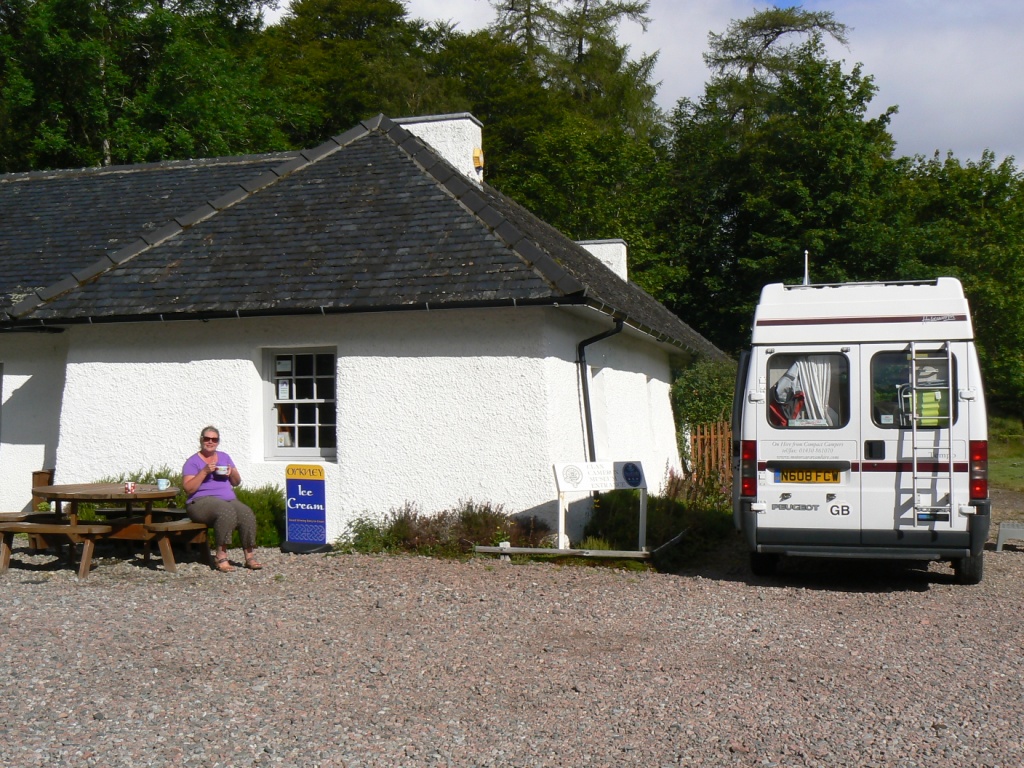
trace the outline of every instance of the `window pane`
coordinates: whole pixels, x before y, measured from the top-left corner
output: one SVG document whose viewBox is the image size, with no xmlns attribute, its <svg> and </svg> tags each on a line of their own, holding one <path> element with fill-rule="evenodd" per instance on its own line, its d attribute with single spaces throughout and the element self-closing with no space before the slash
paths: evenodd
<svg viewBox="0 0 1024 768">
<path fill-rule="evenodd" d="M 298 447 L 303 448 L 316 448 L 317 428 L 312 426 L 301 426 L 297 428 L 298 440 Z"/>
<path fill-rule="evenodd" d="M 307 405 L 299 405 L 297 408 L 298 416 L 297 420 L 299 424 L 316 424 L 316 414 L 317 410 L 316 405 L 309 404 Z"/>
<path fill-rule="evenodd" d="M 322 400 L 335 400 L 335 379 L 333 378 L 316 378 L 316 398 Z"/>
<path fill-rule="evenodd" d="M 286 404 L 277 404 L 278 424 L 293 424 L 295 421 L 295 409 L 294 405 Z"/>
<path fill-rule="evenodd" d="M 816 428 L 823 429 L 844 427 L 849 419 L 849 362 L 843 354 L 779 354 L 771 357 L 768 363 L 768 378 L 770 389 L 768 401 L 768 419 L 771 425 L 778 428 Z"/>
<path fill-rule="evenodd" d="M 294 447 L 294 429 L 282 428 L 279 427 L 277 434 L 277 447 Z"/>
<path fill-rule="evenodd" d="M 294 399 L 301 400 L 305 399 L 308 400 L 314 398 L 313 379 L 296 379 L 294 383 L 295 392 L 294 395 Z"/>
<path fill-rule="evenodd" d="M 333 378 L 335 374 L 335 356 L 332 354 L 318 354 L 316 357 L 316 367 L 315 374 L 318 376 L 328 376 Z"/>
<path fill-rule="evenodd" d="M 333 403 L 325 403 L 319 406 L 319 424 L 326 425 L 333 427 L 336 423 L 336 405 Z"/>
<path fill-rule="evenodd" d="M 295 376 L 313 376 L 313 356 L 307 354 L 295 355 Z"/>
<path fill-rule="evenodd" d="M 336 430 L 333 424 L 332 425 L 320 427 L 319 431 L 320 437 L 320 447 L 325 448 L 336 448 Z"/>
<path fill-rule="evenodd" d="M 918 428 L 935 428 L 947 426 L 949 420 L 949 362 L 941 351 L 931 352 L 919 352 L 916 363 L 917 393 L 912 402 L 911 389 L 910 352 L 904 350 L 879 353 L 872 358 L 871 369 L 871 411 L 873 423 L 882 428 L 912 428 L 912 415 L 916 412 Z M 953 420 L 957 415 L 957 404 L 953 402 Z"/>
</svg>

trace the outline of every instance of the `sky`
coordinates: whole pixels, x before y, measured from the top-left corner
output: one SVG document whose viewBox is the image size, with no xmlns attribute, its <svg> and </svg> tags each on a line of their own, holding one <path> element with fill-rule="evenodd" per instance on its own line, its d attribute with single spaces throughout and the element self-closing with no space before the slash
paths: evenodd
<svg viewBox="0 0 1024 768">
<path fill-rule="evenodd" d="M 831 46 L 830 57 L 845 61 L 847 71 L 860 62 L 864 74 L 873 75 L 878 92 L 867 113 L 873 118 L 894 104 L 900 108 L 889 127 L 897 143 L 897 155 L 932 155 L 937 149 L 943 157 L 950 149 L 960 161 L 979 160 L 985 148 L 993 151 L 998 161 L 1013 155 L 1019 168 L 1024 164 L 1024 47 L 1018 39 L 1024 30 L 1024 3 L 1019 0 L 810 0 L 800 4 L 808 10 L 833 12 L 836 20 L 849 26 L 849 47 Z M 708 75 L 703 59 L 709 32 L 723 33 L 731 20 L 746 18 L 769 4 L 747 0 L 651 0 L 647 33 L 631 22 L 619 29 L 619 40 L 631 47 L 631 58 L 658 51 L 654 81 L 660 81 L 658 102 L 667 111 L 682 97 L 701 98 Z M 489 0 L 405 0 L 411 18 L 452 21 L 464 33 L 487 26 L 495 16 Z"/>
</svg>

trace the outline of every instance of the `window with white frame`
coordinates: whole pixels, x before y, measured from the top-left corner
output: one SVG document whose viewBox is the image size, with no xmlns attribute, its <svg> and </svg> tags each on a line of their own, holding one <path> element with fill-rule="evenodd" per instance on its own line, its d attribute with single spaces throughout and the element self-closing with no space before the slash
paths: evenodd
<svg viewBox="0 0 1024 768">
<path fill-rule="evenodd" d="M 337 437 L 336 374 L 336 353 L 334 349 L 319 348 L 315 349 L 276 349 L 266 351 L 266 379 L 270 386 L 271 407 L 269 411 L 269 426 L 268 454 L 277 457 L 332 457 L 336 455 Z"/>
</svg>

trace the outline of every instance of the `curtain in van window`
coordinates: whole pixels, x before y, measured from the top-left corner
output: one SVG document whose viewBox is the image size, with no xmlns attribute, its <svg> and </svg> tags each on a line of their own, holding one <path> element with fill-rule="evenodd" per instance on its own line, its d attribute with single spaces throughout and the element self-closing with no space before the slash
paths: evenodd
<svg viewBox="0 0 1024 768">
<path fill-rule="evenodd" d="M 836 426 L 837 415 L 829 406 L 833 373 L 832 356 L 822 355 L 810 355 L 796 359 L 779 379 L 775 386 L 774 398 L 782 407 L 781 413 L 784 418 L 780 417 L 777 424 L 783 426 Z"/>
<path fill-rule="evenodd" d="M 834 415 L 828 406 L 830 400 L 832 376 L 832 366 L 829 356 L 819 355 L 811 355 L 797 361 L 795 365 L 799 371 L 799 380 L 804 393 L 804 419 L 824 422 L 829 426 L 835 426 Z"/>
</svg>

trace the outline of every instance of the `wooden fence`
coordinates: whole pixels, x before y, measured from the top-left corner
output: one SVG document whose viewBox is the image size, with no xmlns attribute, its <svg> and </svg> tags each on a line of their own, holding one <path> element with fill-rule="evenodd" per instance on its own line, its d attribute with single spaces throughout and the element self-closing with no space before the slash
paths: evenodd
<svg viewBox="0 0 1024 768">
<path fill-rule="evenodd" d="M 726 421 L 716 423 L 696 425 L 691 428 L 690 439 L 690 457 L 693 473 L 697 479 L 706 477 L 712 473 L 717 473 L 719 477 L 727 479 L 731 477 L 731 446 L 732 436 L 730 423 Z"/>
</svg>

